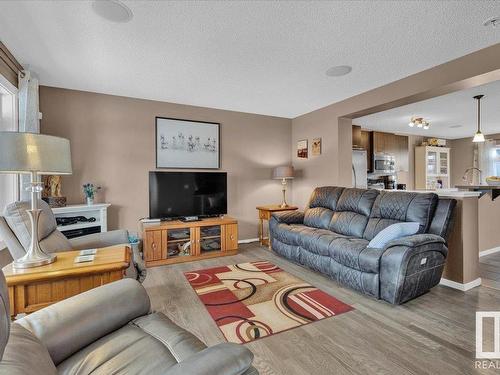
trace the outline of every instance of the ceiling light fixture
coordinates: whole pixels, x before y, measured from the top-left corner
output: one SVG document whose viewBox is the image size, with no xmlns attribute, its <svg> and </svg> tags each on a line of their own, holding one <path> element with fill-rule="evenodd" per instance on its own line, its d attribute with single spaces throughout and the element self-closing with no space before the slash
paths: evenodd
<svg viewBox="0 0 500 375">
<path fill-rule="evenodd" d="M 347 65 L 338 65 L 340 66 L 335 66 L 330 68 L 326 71 L 326 75 L 332 77 L 338 77 L 343 76 L 348 74 L 352 71 L 352 67 Z"/>
<path fill-rule="evenodd" d="M 483 133 L 481 132 L 480 127 L 480 102 L 484 95 L 477 95 L 473 97 L 473 98 L 477 100 L 477 131 L 474 136 L 472 142 L 477 143 L 485 142 L 485 138 Z"/>
<path fill-rule="evenodd" d="M 428 130 L 430 127 L 430 123 L 426 120 L 421 117 L 419 117 L 413 116 L 410 121 L 408 125 L 408 126 L 412 127 L 423 128 L 423 129 Z"/>
<path fill-rule="evenodd" d="M 118 23 L 124 23 L 129 22 L 133 18 L 133 14 L 131 10 L 124 4 L 120 1 L 116 0 L 94 0 L 92 3 L 92 8 L 94 12 L 106 20 Z"/>
</svg>

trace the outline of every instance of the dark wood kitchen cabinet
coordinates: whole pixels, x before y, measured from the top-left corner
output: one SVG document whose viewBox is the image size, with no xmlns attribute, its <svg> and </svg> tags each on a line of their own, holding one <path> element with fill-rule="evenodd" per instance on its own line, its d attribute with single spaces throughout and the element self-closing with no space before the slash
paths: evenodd
<svg viewBox="0 0 500 375">
<path fill-rule="evenodd" d="M 361 143 L 361 135 L 362 131 L 361 130 L 361 126 L 356 125 L 352 125 L 352 147 L 357 149 L 362 148 Z"/>
<path fill-rule="evenodd" d="M 409 159 L 408 155 L 409 151 L 408 142 L 408 137 L 406 136 L 398 135 L 390 133 L 378 132 L 373 132 L 373 153 L 383 153 L 392 155 L 395 157 L 396 167 L 396 171 L 409 171 Z"/>
</svg>

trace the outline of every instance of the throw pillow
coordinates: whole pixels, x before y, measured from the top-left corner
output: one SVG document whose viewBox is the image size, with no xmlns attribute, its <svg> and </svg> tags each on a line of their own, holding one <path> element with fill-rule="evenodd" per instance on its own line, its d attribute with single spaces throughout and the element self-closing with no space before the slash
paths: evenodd
<svg viewBox="0 0 500 375">
<path fill-rule="evenodd" d="M 420 225 L 418 222 L 404 222 L 400 223 L 396 223 L 389 226 L 378 233 L 369 243 L 368 247 L 372 248 L 383 249 L 390 242 L 396 239 L 415 234 L 418 232 Z"/>
</svg>

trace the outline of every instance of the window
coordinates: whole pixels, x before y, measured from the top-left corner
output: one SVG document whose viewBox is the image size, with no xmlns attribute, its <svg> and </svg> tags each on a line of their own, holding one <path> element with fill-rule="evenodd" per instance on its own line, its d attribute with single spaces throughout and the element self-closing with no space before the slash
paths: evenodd
<svg viewBox="0 0 500 375">
<path fill-rule="evenodd" d="M 494 149 L 494 154 L 493 158 L 494 162 L 494 175 L 496 176 L 500 176 L 500 145 L 496 145 Z"/>
<path fill-rule="evenodd" d="M 17 88 L 8 81 L 0 74 L 0 131 L 18 131 Z M 14 174 L 0 174 L 0 213 L 3 212 L 5 205 L 18 199 L 18 175 Z"/>
</svg>

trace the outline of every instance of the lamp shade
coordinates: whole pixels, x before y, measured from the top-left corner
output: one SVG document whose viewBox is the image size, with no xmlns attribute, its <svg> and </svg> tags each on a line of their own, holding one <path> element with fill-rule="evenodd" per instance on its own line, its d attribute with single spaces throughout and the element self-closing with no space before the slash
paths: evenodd
<svg viewBox="0 0 500 375">
<path fill-rule="evenodd" d="M 273 169 L 273 179 L 293 179 L 294 175 L 294 170 L 293 166 L 280 166 Z"/>
<path fill-rule="evenodd" d="M 72 173 L 70 143 L 68 139 L 53 136 L 30 133 L 12 132 L 0 132 L 0 172 L 7 173 L 28 173 L 35 172 L 40 175 L 63 175 Z"/>
</svg>

